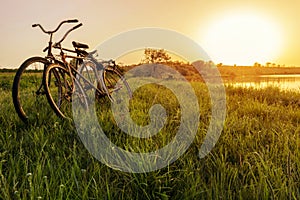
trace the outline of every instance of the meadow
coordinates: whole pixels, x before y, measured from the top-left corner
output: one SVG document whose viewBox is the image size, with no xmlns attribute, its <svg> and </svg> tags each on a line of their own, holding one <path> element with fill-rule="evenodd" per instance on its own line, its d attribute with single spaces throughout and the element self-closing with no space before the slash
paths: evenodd
<svg viewBox="0 0 300 200">
<path fill-rule="evenodd" d="M 189 149 L 175 162 L 164 168 L 146 173 L 129 173 L 110 168 L 93 157 L 86 149 L 79 138 L 72 122 L 60 119 L 54 114 L 29 125 L 25 125 L 18 117 L 14 110 L 11 97 L 11 87 L 13 75 L 8 73 L 0 75 L 0 195 L 0 199 L 300 199 L 300 93 L 293 91 L 283 91 L 273 87 L 261 89 L 226 86 L 227 114 L 223 131 L 216 145 L 207 157 L 200 159 L 198 153 L 210 121 L 210 100 L 206 86 L 199 82 L 192 83 L 199 101 L 201 116 L 196 137 Z M 161 103 L 170 113 L 170 120 L 158 136 L 142 142 L 132 140 L 119 131 L 111 116 L 109 104 L 102 103 L 98 118 L 109 138 L 121 147 L 127 149 L 129 144 L 134 151 L 139 149 L 148 150 L 158 147 L 162 147 L 176 132 L 178 124 L 178 103 L 167 89 L 151 86 L 136 92 L 131 115 L 137 124 L 146 125 L 149 121 L 148 110 L 154 102 Z"/>
</svg>

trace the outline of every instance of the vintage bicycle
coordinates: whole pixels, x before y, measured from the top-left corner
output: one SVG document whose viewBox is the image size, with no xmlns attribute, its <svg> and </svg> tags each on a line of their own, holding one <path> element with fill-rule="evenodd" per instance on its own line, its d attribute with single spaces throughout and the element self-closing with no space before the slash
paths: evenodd
<svg viewBox="0 0 300 200">
<path fill-rule="evenodd" d="M 89 53 L 85 50 L 89 48 L 86 44 L 72 41 L 73 49 L 62 48 L 62 43 L 70 32 L 82 26 L 82 23 L 78 24 L 67 31 L 62 38 L 62 39 L 55 43 L 52 42 L 53 34 L 57 32 L 62 25 L 66 23 L 78 23 L 77 19 L 63 21 L 52 31 L 47 31 L 39 24 L 33 24 L 32 27 L 39 27 L 42 31 L 50 36 L 48 45 L 43 51 L 48 53 L 45 57 L 31 57 L 24 62 L 17 71 L 14 79 L 12 92 L 14 107 L 22 121 L 29 123 L 37 121 L 41 115 L 45 115 L 46 110 L 48 103 L 58 116 L 64 118 L 72 118 L 71 106 L 72 98 L 77 97 L 85 107 L 88 107 L 88 91 L 93 91 L 95 96 L 100 97 L 106 96 L 113 102 L 112 93 L 118 91 L 122 88 L 126 89 L 128 95 L 131 97 L 132 93 L 128 84 L 113 60 L 107 61 L 99 61 L 96 57 L 97 51 Z M 59 54 L 54 55 L 52 52 L 53 48 L 59 50 Z"/>
</svg>

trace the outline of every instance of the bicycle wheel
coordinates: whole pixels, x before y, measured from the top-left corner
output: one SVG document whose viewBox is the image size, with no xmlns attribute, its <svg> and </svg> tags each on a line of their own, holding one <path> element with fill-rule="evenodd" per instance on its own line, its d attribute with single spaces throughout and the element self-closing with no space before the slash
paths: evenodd
<svg viewBox="0 0 300 200">
<path fill-rule="evenodd" d="M 94 98 L 98 99 L 107 95 L 105 90 L 101 85 L 99 81 L 102 76 L 103 70 L 102 68 L 99 70 L 94 62 L 88 61 L 84 61 L 83 63 L 78 70 L 79 73 L 76 77 L 80 84 L 84 90 L 88 95 L 90 98 Z M 99 90 L 95 91 L 95 89 L 96 88 Z"/>
<path fill-rule="evenodd" d="M 111 101 L 115 101 L 116 100 L 115 97 L 122 98 L 122 97 L 125 98 L 125 97 L 130 99 L 132 96 L 132 92 L 127 81 L 126 80 L 117 69 L 110 68 L 106 68 L 105 70 L 104 68 L 103 79 L 100 81 L 104 82 L 102 84 L 107 94 Z"/>
<path fill-rule="evenodd" d="M 73 81 L 67 69 L 59 64 L 50 64 L 45 71 L 44 85 L 46 93 L 47 98 L 52 108 L 59 117 L 64 118 L 72 119 L 72 99 L 78 101 L 86 108 L 88 107 L 87 99 L 85 93 L 82 88 L 78 81 L 74 77 Z M 75 88 L 73 88 L 76 87 L 76 91 Z"/>
<path fill-rule="evenodd" d="M 48 116 L 54 112 L 48 112 L 52 110 L 51 109 L 46 98 L 43 86 L 42 87 L 43 72 L 45 68 L 49 65 L 49 61 L 47 59 L 40 57 L 33 57 L 26 60 L 18 69 L 14 78 L 12 92 L 13 103 L 16 111 L 21 120 L 26 123 L 30 123 L 37 122 L 41 118 L 45 118 L 50 117 Z"/>
</svg>

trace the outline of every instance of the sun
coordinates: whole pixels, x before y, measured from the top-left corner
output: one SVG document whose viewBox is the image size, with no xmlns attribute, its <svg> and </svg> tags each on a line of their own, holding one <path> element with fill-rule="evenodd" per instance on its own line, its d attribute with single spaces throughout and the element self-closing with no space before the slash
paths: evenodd
<svg viewBox="0 0 300 200">
<path fill-rule="evenodd" d="M 228 15 L 223 17 L 210 25 L 207 30 L 206 33 L 202 39 L 204 48 L 215 63 L 246 65 L 252 65 L 256 62 L 263 64 L 277 58 L 282 48 L 282 39 L 283 39 L 281 31 L 277 24 L 266 17 L 255 14 L 251 14 L 239 13 L 240 14 Z"/>
</svg>

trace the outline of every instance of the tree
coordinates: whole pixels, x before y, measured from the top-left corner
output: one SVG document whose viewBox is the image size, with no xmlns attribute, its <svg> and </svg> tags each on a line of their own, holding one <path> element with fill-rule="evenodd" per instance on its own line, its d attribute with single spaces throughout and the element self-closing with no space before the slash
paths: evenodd
<svg viewBox="0 0 300 200">
<path fill-rule="evenodd" d="M 261 64 L 257 62 L 255 62 L 253 66 L 256 67 L 261 67 Z"/>
<path fill-rule="evenodd" d="M 171 58 L 168 54 L 164 49 L 156 49 L 146 48 L 144 52 L 144 55 L 145 57 L 143 61 L 145 63 L 160 63 L 169 61 Z"/>
<path fill-rule="evenodd" d="M 266 67 L 270 67 L 270 66 L 272 63 L 271 62 L 267 62 L 266 65 Z"/>
<path fill-rule="evenodd" d="M 223 63 L 219 63 L 218 62 L 217 67 L 222 67 L 223 65 Z"/>
</svg>

